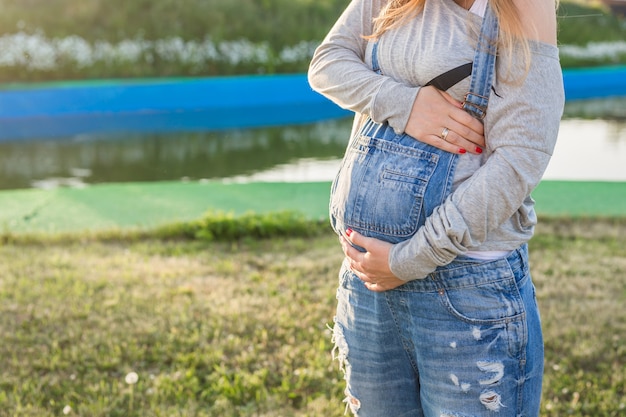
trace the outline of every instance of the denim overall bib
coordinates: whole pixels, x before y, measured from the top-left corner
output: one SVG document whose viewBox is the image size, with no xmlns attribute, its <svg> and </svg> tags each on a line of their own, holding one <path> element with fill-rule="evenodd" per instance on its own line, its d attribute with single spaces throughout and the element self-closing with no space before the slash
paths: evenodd
<svg viewBox="0 0 626 417">
<path fill-rule="evenodd" d="M 454 174 L 459 155 L 450 153 L 421 142 L 406 134 L 397 135 L 387 123 L 379 124 L 368 118 L 358 133 L 351 139 L 338 173 L 331 187 L 330 210 L 331 225 L 339 235 L 349 228 L 367 236 L 393 243 L 397 243 L 412 237 L 436 207 L 442 204 L 451 191 Z M 478 119 L 484 119 L 495 70 L 495 42 L 498 32 L 498 21 L 488 6 L 483 21 L 479 43 L 476 49 L 469 92 L 465 97 L 464 109 Z M 372 47 L 373 70 L 380 74 L 377 53 L 378 43 Z"/>
<path fill-rule="evenodd" d="M 346 382 L 346 407 L 359 417 L 401 416 L 406 417 L 438 417 L 445 416 L 499 417 L 538 416 L 543 372 L 543 342 L 534 286 L 529 272 L 527 246 L 523 245 L 504 258 L 488 261 L 483 261 L 461 256 L 422 279 L 410 281 L 392 290 L 379 293 L 370 291 L 352 271 L 348 262 L 344 262 L 339 273 L 338 300 L 333 329 L 333 357 L 339 360 Z M 394 243 L 410 238 L 432 212 L 450 194 L 455 167 L 459 156 L 432 147 L 404 134 L 398 135 L 386 124 L 378 124 L 368 120 L 350 143 L 331 192 L 330 212 L 332 227 L 341 235 L 348 227 L 364 235 Z M 463 108 L 481 120 L 484 116 L 495 70 L 495 40 L 499 23 L 487 5 L 475 58 L 470 89 Z M 376 44 L 372 53 L 374 69 L 377 70 Z"/>
</svg>

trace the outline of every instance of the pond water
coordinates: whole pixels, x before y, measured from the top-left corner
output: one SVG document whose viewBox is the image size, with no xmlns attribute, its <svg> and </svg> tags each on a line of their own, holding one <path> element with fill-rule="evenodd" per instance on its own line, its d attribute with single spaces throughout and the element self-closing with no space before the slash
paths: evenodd
<svg viewBox="0 0 626 417">
<path fill-rule="evenodd" d="M 334 177 L 349 134 L 351 119 L 340 119 L 310 125 L 214 132 L 189 132 L 159 134 L 86 135 L 51 140 L 47 139 L 0 143 L 0 189 L 51 188 L 62 186 L 79 187 L 100 183 L 142 181 L 190 181 L 219 180 L 235 182 L 252 181 L 330 181 Z M 544 179 L 576 180 L 626 181 L 626 98 L 567 103 L 555 152 Z"/>
</svg>

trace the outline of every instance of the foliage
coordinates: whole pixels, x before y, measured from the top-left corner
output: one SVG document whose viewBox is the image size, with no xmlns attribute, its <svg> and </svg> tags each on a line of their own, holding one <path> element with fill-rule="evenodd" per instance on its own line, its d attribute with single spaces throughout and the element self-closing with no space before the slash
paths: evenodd
<svg viewBox="0 0 626 417">
<path fill-rule="evenodd" d="M 585 45 L 590 42 L 600 42 L 623 41 L 626 37 L 626 20 L 610 13 L 605 9 L 592 6 L 587 6 L 565 1 L 561 1 L 559 6 L 558 15 L 558 36 L 561 44 L 572 45 Z"/>
<path fill-rule="evenodd" d="M 151 1 L 97 0 L 84 1 L 72 0 L 0 0 L 0 82 L 38 81 L 79 79 L 222 75 L 305 72 L 314 49 L 349 2 L 345 0 L 232 0 L 155 0 Z M 605 10 L 562 1 L 559 10 L 559 36 L 561 45 L 585 47 L 590 41 L 608 43 L 608 55 L 587 57 L 584 50 L 564 55 L 563 66 L 598 65 L 626 62 L 621 43 L 626 36 L 626 21 L 610 14 Z M 612 43 L 618 43 L 618 52 L 613 51 Z"/>
<path fill-rule="evenodd" d="M 348 0 L 266 0 L 262 1 L 248 0 L 227 1 L 217 0 L 163 0 L 147 1 L 101 0 L 80 1 L 76 0 L 52 0 L 45 2 L 33 0 L 0 0 L 0 34 L 4 34 L 4 42 L 0 42 L 5 57 L 0 57 L 0 80 L 5 82 L 80 79 L 221 75 L 303 71 L 310 57 L 313 43 L 318 43 L 326 33 L 335 18 L 347 4 Z M 40 60 L 52 59 L 52 65 L 38 67 Z M 189 59 L 179 59 L 190 53 L 194 55 Z M 295 47 L 296 57 L 289 59 Z M 165 44 L 165 51 L 160 47 L 158 43 Z M 86 53 L 86 63 L 81 60 Z M 58 46 L 59 42 L 68 46 Z"/>
<path fill-rule="evenodd" d="M 331 230 L 326 218 L 316 220 L 309 218 L 298 212 L 284 211 L 261 213 L 250 212 L 237 216 L 231 213 L 209 211 L 200 220 L 168 224 L 149 230 L 116 229 L 94 232 L 70 233 L 24 233 L 14 234 L 7 232 L 0 234 L 0 245 L 31 244 L 62 244 L 80 241 L 84 243 L 91 242 L 134 242 L 146 239 L 177 240 L 193 240 L 209 242 L 229 242 L 250 241 L 258 239 L 289 238 L 301 238 L 314 237 L 326 234 Z"/>
<path fill-rule="evenodd" d="M 217 41 L 243 39 L 254 41 L 265 40 L 278 49 L 301 40 L 321 39 L 328 30 L 333 21 L 348 4 L 349 0 L 135 0 L 45 0 L 0 0 L 0 33 L 11 33 L 17 30 L 32 32 L 42 30 L 48 37 L 59 38 L 76 35 L 90 42 L 102 40 L 117 42 L 129 39 L 138 39 L 154 40 L 179 37 L 185 40 L 201 40 L 208 36 Z"/>
<path fill-rule="evenodd" d="M 300 236 L 301 237 L 309 237 L 319 235 L 329 230 L 327 220 L 313 221 L 296 212 L 272 212 L 263 214 L 249 213 L 239 216 L 229 213 L 218 212 L 218 213 L 209 212 L 199 221 L 164 227 L 158 230 L 157 234 L 164 236 L 170 235 L 175 237 L 179 235 L 210 241 L 235 241 L 243 239 L 261 239 Z"/>
</svg>

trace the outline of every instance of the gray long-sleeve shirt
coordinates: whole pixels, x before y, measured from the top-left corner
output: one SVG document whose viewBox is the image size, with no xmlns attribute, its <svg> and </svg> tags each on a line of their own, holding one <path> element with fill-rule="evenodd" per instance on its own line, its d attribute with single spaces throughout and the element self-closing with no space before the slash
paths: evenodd
<svg viewBox="0 0 626 417">
<path fill-rule="evenodd" d="M 564 103 L 562 75 L 556 46 L 530 40 L 531 61 L 527 74 L 520 51 L 513 51 L 512 67 L 506 56 L 498 58 L 496 79 L 484 122 L 487 147 L 482 155 L 462 154 L 455 172 L 453 192 L 432 214 L 412 238 L 393 246 L 389 258 L 391 271 L 403 280 L 419 279 L 468 251 L 512 250 L 532 237 L 536 220 L 531 192 L 541 179 L 554 148 Z M 384 75 L 377 75 L 371 68 L 371 44 L 361 37 L 373 32 L 372 19 L 378 15 L 387 0 L 353 0 L 338 20 L 316 52 L 309 68 L 309 83 L 314 89 L 339 105 L 356 113 L 353 134 L 367 115 L 377 122 L 387 122 L 398 134 L 404 131 L 413 103 L 421 85 L 443 72 L 472 60 L 482 18 L 460 7 L 452 0 L 427 0 L 423 11 L 408 23 L 385 33 L 379 41 L 379 63 Z M 469 88 L 469 78 L 447 91 L 460 101 Z"/>
</svg>

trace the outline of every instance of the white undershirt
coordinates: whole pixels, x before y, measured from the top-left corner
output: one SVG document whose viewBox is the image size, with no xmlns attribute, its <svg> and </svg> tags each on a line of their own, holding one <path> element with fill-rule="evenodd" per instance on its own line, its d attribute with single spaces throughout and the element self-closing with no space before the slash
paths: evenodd
<svg viewBox="0 0 626 417">
<path fill-rule="evenodd" d="M 470 7 L 469 11 L 479 16 L 483 17 L 485 12 L 488 1 L 489 0 L 475 0 L 471 7 Z"/>
</svg>

